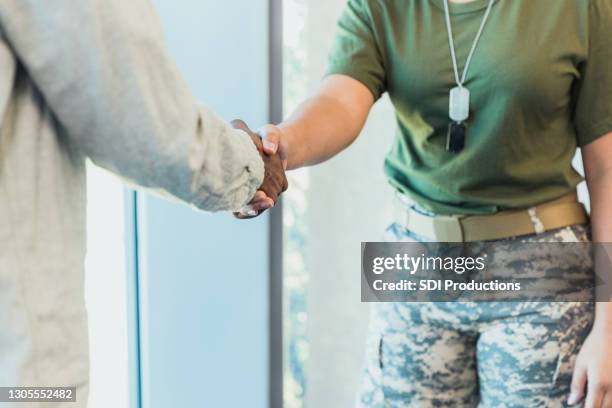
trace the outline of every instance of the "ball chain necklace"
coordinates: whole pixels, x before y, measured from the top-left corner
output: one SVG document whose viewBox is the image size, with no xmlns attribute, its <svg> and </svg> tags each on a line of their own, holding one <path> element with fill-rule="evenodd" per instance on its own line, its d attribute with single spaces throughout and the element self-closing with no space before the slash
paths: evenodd
<svg viewBox="0 0 612 408">
<path fill-rule="evenodd" d="M 469 118 L 470 100 L 470 91 L 464 85 L 472 58 L 476 49 L 495 0 L 489 0 L 487 8 L 467 59 L 461 79 L 459 73 L 451 24 L 449 5 L 449 0 L 444 0 L 444 5 L 451 57 L 457 86 L 451 89 L 449 100 L 449 115 L 451 122 L 448 129 L 446 149 L 450 152 L 455 153 L 459 153 L 464 149 L 466 142 L 467 130 L 465 122 Z"/>
</svg>

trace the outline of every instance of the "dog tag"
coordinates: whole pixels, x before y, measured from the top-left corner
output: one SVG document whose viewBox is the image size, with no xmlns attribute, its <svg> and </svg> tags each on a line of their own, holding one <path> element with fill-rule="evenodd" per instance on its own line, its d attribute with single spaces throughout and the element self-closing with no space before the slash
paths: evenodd
<svg viewBox="0 0 612 408">
<path fill-rule="evenodd" d="M 454 153 L 458 153 L 462 151 L 465 147 L 466 141 L 466 136 L 467 130 L 465 124 L 461 122 L 452 122 L 449 126 L 447 138 L 447 144 L 446 148 L 448 152 Z"/>
<path fill-rule="evenodd" d="M 469 118 L 470 98 L 470 93 L 468 89 L 462 86 L 458 86 L 450 90 L 449 107 L 449 116 L 452 120 L 456 122 L 460 122 L 464 121 Z"/>
</svg>

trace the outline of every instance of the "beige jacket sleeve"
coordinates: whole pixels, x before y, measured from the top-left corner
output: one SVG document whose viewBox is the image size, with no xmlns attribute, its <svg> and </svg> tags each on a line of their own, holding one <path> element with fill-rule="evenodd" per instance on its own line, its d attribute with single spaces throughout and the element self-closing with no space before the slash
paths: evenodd
<svg viewBox="0 0 612 408">
<path fill-rule="evenodd" d="M 263 163 L 251 140 L 244 132 L 233 129 L 209 110 L 199 106 L 167 53 L 158 19 L 149 0 L 1 0 L 0 5 L 0 26 L 7 41 L 37 87 L 44 102 L 50 106 L 66 143 L 92 159 L 95 163 L 120 175 L 131 182 L 172 196 L 204 210 L 215 211 L 238 209 L 250 200 L 263 181 Z"/>
</svg>

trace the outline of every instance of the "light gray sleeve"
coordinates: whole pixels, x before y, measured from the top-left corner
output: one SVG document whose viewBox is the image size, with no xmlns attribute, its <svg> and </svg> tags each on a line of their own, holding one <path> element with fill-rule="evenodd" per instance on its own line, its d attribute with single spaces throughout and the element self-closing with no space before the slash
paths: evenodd
<svg viewBox="0 0 612 408">
<path fill-rule="evenodd" d="M 50 107 L 68 141 L 97 164 L 118 174 L 135 184 L 168 194 L 197 207 L 209 211 L 236 210 L 248 202 L 262 182 L 264 172 L 263 163 L 253 143 L 246 133 L 233 129 L 210 111 L 198 105 L 169 56 L 165 47 L 161 27 L 149 0 L 1 0 L 0 5 L 0 26 L 17 57 Z"/>
</svg>

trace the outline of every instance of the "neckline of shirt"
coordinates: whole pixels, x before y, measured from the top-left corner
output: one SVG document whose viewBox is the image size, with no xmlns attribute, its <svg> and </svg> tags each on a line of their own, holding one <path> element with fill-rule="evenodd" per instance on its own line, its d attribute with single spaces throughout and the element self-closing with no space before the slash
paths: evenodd
<svg viewBox="0 0 612 408">
<path fill-rule="evenodd" d="M 451 14 L 460 14 L 473 12 L 485 9 L 488 6 L 489 0 L 473 0 L 466 3 L 454 3 L 449 1 L 449 9 Z M 444 0 L 429 0 L 441 10 L 444 11 Z M 500 0 L 494 0 L 494 3 L 496 3 Z"/>
</svg>

